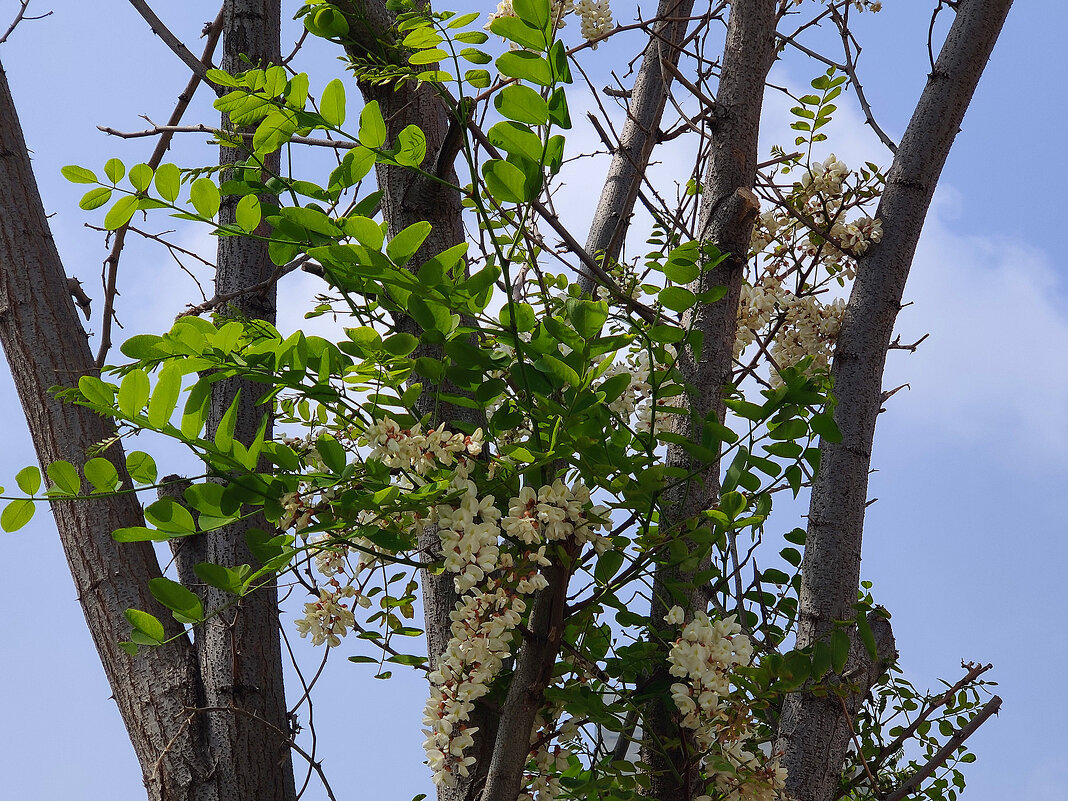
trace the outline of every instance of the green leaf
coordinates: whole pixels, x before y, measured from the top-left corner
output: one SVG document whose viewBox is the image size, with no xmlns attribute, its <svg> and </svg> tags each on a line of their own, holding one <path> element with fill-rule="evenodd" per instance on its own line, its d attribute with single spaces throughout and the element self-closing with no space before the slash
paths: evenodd
<svg viewBox="0 0 1068 801">
<path fill-rule="evenodd" d="M 138 192 L 145 192 L 152 183 L 153 175 L 153 170 L 148 164 L 140 163 L 131 168 L 129 172 L 129 180 L 131 184 Z"/>
<path fill-rule="evenodd" d="M 378 149 L 382 147 L 386 137 L 386 128 L 378 101 L 372 100 L 365 105 L 361 112 L 360 119 L 359 140 L 365 147 Z"/>
<path fill-rule="evenodd" d="M 106 175 L 113 184 L 117 184 L 125 174 L 125 166 L 121 160 L 117 158 L 111 158 L 106 163 L 104 169 Z"/>
<path fill-rule="evenodd" d="M 140 642 L 139 644 L 151 645 L 162 643 L 166 635 L 162 623 L 153 615 L 137 609 L 127 609 L 124 613 L 125 618 L 134 628 L 134 635 L 141 634 L 145 636 L 151 642 Z M 138 642 L 138 638 L 134 636 L 133 641 Z"/>
<path fill-rule="evenodd" d="M 172 497 L 162 497 L 145 508 L 145 519 L 162 531 L 174 534 L 191 534 L 196 532 L 196 527 L 191 513 L 180 503 Z"/>
<path fill-rule="evenodd" d="M 239 81 L 223 70 L 217 69 L 209 69 L 206 73 L 206 78 L 210 81 L 220 86 L 229 87 L 238 87 L 242 85 Z"/>
<path fill-rule="evenodd" d="M 677 286 L 669 286 L 660 291 L 658 297 L 661 304 L 672 311 L 683 312 L 692 307 L 697 301 L 696 295 L 686 288 Z"/>
<path fill-rule="evenodd" d="M 389 353 L 395 356 L 401 357 L 406 356 L 415 350 L 418 344 L 418 338 L 406 332 L 398 332 L 386 338 L 382 343 L 384 349 Z"/>
<path fill-rule="evenodd" d="M 108 203 L 112 197 L 113 189 L 109 187 L 97 187 L 85 193 L 79 202 L 79 207 L 86 211 L 94 210 Z"/>
<path fill-rule="evenodd" d="M 27 524 L 34 517 L 36 506 L 34 501 L 26 499 L 16 499 L 7 504 L 0 516 L 0 528 L 9 533 L 17 531 Z"/>
<path fill-rule="evenodd" d="M 125 195 L 119 198 L 105 216 L 104 227 L 109 230 L 116 230 L 122 227 L 128 223 L 138 208 L 139 198 L 134 195 Z"/>
<path fill-rule="evenodd" d="M 207 218 L 213 218 L 218 213 L 221 201 L 219 189 L 211 179 L 201 178 L 193 182 L 190 188 L 190 201 L 200 216 Z"/>
<path fill-rule="evenodd" d="M 253 232 L 259 225 L 261 220 L 262 214 L 261 204 L 259 198 L 255 195 L 246 195 L 238 202 L 235 212 L 235 218 L 237 225 L 247 232 Z"/>
<path fill-rule="evenodd" d="M 548 39 L 547 32 L 543 29 L 532 26 L 513 16 L 501 16 L 492 20 L 489 26 L 491 32 L 508 40 L 534 51 L 541 52 L 548 48 Z"/>
<path fill-rule="evenodd" d="M 61 168 L 61 173 L 69 182 L 82 184 L 97 183 L 98 179 L 94 172 L 86 168 L 75 165 L 69 165 Z"/>
<path fill-rule="evenodd" d="M 569 298 L 565 301 L 565 308 L 571 323 L 577 333 L 585 339 L 593 338 L 599 334 L 607 320 L 608 314 L 608 305 L 603 301 L 592 301 Z"/>
<path fill-rule="evenodd" d="M 99 457 L 88 460 L 84 466 L 83 470 L 85 477 L 98 492 L 111 492 L 119 486 L 119 477 L 115 467 L 109 460 Z"/>
<path fill-rule="evenodd" d="M 69 462 L 62 460 L 58 460 L 49 464 L 46 469 L 47 474 L 53 485 L 68 494 L 77 495 L 81 493 L 82 486 L 81 478 L 76 468 Z"/>
<path fill-rule="evenodd" d="M 386 248 L 386 254 L 396 266 L 404 266 L 414 255 L 430 233 L 432 229 L 431 223 L 424 221 L 420 221 L 408 226 L 391 239 Z"/>
<path fill-rule="evenodd" d="M 607 585 L 620 569 L 624 561 L 624 555 L 621 551 L 613 550 L 608 550 L 599 557 L 594 568 L 594 576 L 598 584 Z"/>
<path fill-rule="evenodd" d="M 541 125 L 547 123 L 549 119 L 549 109 L 548 105 L 538 92 L 527 86 L 519 84 L 512 84 L 503 88 L 494 98 L 494 104 L 497 110 L 504 116 L 515 121 L 537 125 Z"/>
<path fill-rule="evenodd" d="M 173 612 L 175 618 L 182 623 L 197 623 L 202 621 L 204 617 L 203 607 L 199 598 L 191 591 L 179 583 L 165 577 L 157 577 L 149 580 L 148 584 L 150 591 L 157 601 Z"/>
<path fill-rule="evenodd" d="M 506 203 L 517 203 L 524 202 L 530 199 L 528 189 L 527 176 L 513 163 L 499 159 L 490 159 L 483 163 L 482 171 L 488 190 L 496 200 Z"/>
<path fill-rule="evenodd" d="M 842 435 L 830 412 L 813 415 L 810 421 L 812 431 L 828 442 L 837 443 L 842 440 Z"/>
<path fill-rule="evenodd" d="M 198 381 L 191 388 L 184 407 L 180 424 L 181 433 L 187 439 L 194 439 L 199 435 L 205 424 L 210 404 L 211 384 L 205 381 Z"/>
<path fill-rule="evenodd" d="M 131 451 L 126 457 L 127 470 L 135 483 L 141 485 L 151 485 L 155 483 L 158 474 L 156 465 L 152 456 L 142 451 Z"/>
<path fill-rule="evenodd" d="M 134 526 L 117 529 L 113 532 L 112 537 L 116 542 L 124 543 L 133 542 L 161 542 L 181 536 L 168 532 L 164 532 L 154 529 L 142 526 Z"/>
<path fill-rule="evenodd" d="M 40 470 L 35 466 L 28 466 L 20 470 L 16 475 L 16 482 L 22 491 L 31 496 L 36 494 L 40 488 L 42 482 Z"/>
<path fill-rule="evenodd" d="M 319 105 L 320 113 L 327 124 L 337 128 L 344 124 L 346 116 L 346 96 L 344 83 L 339 79 L 334 79 L 325 87 Z"/>
<path fill-rule="evenodd" d="M 566 95 L 561 86 L 553 91 L 547 104 L 547 110 L 553 123 L 564 129 L 570 129 L 572 125 L 567 104 Z"/>
<path fill-rule="evenodd" d="M 427 143 L 426 136 L 417 125 L 408 125 L 397 135 L 397 146 L 394 160 L 399 164 L 410 167 L 420 167 L 426 157 L 427 149 Z"/>
<path fill-rule="evenodd" d="M 126 417 L 132 418 L 140 412 L 148 401 L 150 394 L 150 383 L 147 375 L 143 370 L 134 369 L 124 377 L 117 395 L 117 401 L 119 409 Z"/>
<path fill-rule="evenodd" d="M 489 71 L 482 69 L 473 69 L 465 71 L 464 80 L 473 87 L 481 89 L 486 88 L 491 84 L 491 77 Z"/>
<path fill-rule="evenodd" d="M 549 64 L 541 55 L 525 50 L 516 50 L 514 51 L 507 51 L 497 58 L 496 64 L 499 72 L 504 75 L 544 86 L 550 86 L 553 82 L 553 76 Z"/>
<path fill-rule="evenodd" d="M 161 371 L 148 405 L 148 411 L 147 415 L 149 423 L 153 428 L 162 429 L 168 422 L 176 406 L 181 390 L 181 376 L 180 368 L 173 362 L 169 362 Z"/>
<path fill-rule="evenodd" d="M 249 566 L 243 565 L 238 570 L 233 570 L 220 565 L 209 563 L 199 563 L 194 566 L 194 571 L 199 578 L 208 585 L 235 595 L 242 595 L 244 588 L 244 579 L 249 570 Z"/>
<path fill-rule="evenodd" d="M 795 440 L 804 437 L 807 433 L 808 428 L 803 420 L 794 418 L 783 421 L 769 430 L 769 435 L 772 439 L 779 440 Z"/>
<path fill-rule="evenodd" d="M 179 169 L 175 164 L 167 163 L 159 166 L 156 171 L 155 176 L 155 185 L 160 197 L 169 202 L 174 202 L 177 198 L 180 192 L 180 173 Z"/>
<path fill-rule="evenodd" d="M 869 623 L 867 617 L 863 611 L 859 611 L 856 619 L 857 629 L 863 643 L 870 657 L 873 659 L 878 659 L 877 647 L 874 636 Z"/>
<path fill-rule="evenodd" d="M 493 145 L 509 153 L 516 153 L 535 163 L 541 162 L 543 152 L 543 144 L 541 138 L 534 133 L 528 126 L 510 121 L 505 121 L 495 124 L 487 133 L 487 137 Z"/>
<path fill-rule="evenodd" d="M 850 639 L 847 633 L 838 627 L 832 630 L 831 639 L 831 644 L 832 666 L 835 673 L 841 673 L 848 659 L 850 648 Z"/>
<path fill-rule="evenodd" d="M 287 108 L 275 108 L 268 113 L 258 125 L 253 136 L 253 149 L 257 154 L 262 155 L 273 153 L 290 140 L 298 127 L 294 112 Z"/>
<path fill-rule="evenodd" d="M 513 0 L 512 7 L 515 14 L 520 20 L 535 28 L 548 31 L 551 23 L 551 18 L 549 0 Z"/>
<path fill-rule="evenodd" d="M 452 316 L 447 307 L 435 302 L 425 300 L 414 296 L 409 300 L 408 311 L 412 318 L 426 331 L 437 331 L 443 334 L 449 333 L 452 328 Z"/>
<path fill-rule="evenodd" d="M 230 452 L 233 447 L 234 435 L 239 409 L 241 394 L 241 389 L 239 388 L 227 410 L 223 415 L 215 432 L 214 441 L 217 448 L 224 453 Z"/>
<path fill-rule="evenodd" d="M 427 661 L 427 657 L 404 654 L 398 654 L 390 656 L 386 660 L 387 662 L 409 666 L 423 666 Z"/>
</svg>

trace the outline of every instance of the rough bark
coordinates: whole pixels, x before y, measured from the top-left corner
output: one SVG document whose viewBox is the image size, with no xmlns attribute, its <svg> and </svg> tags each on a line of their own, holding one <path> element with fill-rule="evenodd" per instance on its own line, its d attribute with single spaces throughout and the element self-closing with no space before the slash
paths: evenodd
<svg viewBox="0 0 1068 801">
<path fill-rule="evenodd" d="M 377 164 L 376 171 L 377 184 L 382 193 L 381 208 L 390 238 L 413 223 L 426 220 L 432 224 L 432 231 L 410 262 L 413 269 L 432 257 L 465 241 L 460 193 L 424 179 L 406 168 Z M 455 119 L 446 105 L 430 86 L 392 83 L 375 85 L 372 80 L 362 80 L 359 85 L 365 101 L 378 101 L 386 124 L 388 144 L 408 125 L 417 125 L 426 137 L 427 155 L 421 168 L 452 184 L 458 181 L 453 162 L 463 120 Z M 345 47 L 354 58 L 406 65 L 406 57 L 397 49 L 392 29 L 394 19 L 381 0 L 343 0 L 334 4 L 345 12 L 352 39 Z M 452 634 L 450 616 L 458 600 L 451 574 L 435 575 L 425 570 L 421 572 L 422 594 L 429 661 L 434 664 L 444 651 Z M 491 759 L 498 714 L 479 701 L 471 715 L 471 724 L 479 729 L 469 753 L 477 759 L 468 779 L 459 779 L 455 787 L 438 787 L 438 801 L 470 801 L 480 793 Z M 481 412 L 441 402 L 429 381 L 423 381 L 424 390 L 415 407 L 420 415 L 430 415 L 431 425 L 485 425 Z M 440 557 L 440 541 L 434 529 L 427 526 L 420 535 L 420 546 L 427 559 Z M 397 327 L 418 337 L 422 332 L 411 319 L 401 317 Z M 440 347 L 420 344 L 415 355 L 441 357 Z M 447 381 L 440 389 L 457 392 Z"/>
<path fill-rule="evenodd" d="M 214 776 L 220 799 L 239 801 L 292 801 L 296 796 L 289 743 L 289 726 L 283 684 L 277 592 L 269 587 L 258 590 L 231 607 L 232 595 L 206 585 L 197 588 L 207 611 L 226 608 L 194 631 L 201 678 L 199 706 L 213 711 L 202 712 L 207 746 L 215 767 Z M 241 55 L 262 66 L 279 62 L 280 0 L 230 0 L 224 7 L 222 69 L 237 73 L 250 68 Z M 236 293 L 266 280 L 274 269 L 264 242 L 241 237 L 221 237 L 217 255 L 216 295 Z M 229 566 L 256 564 L 245 542 L 247 529 L 264 526 L 263 520 L 251 519 L 184 541 L 177 555 L 179 574 L 188 577 L 197 563 L 207 562 Z M 239 379 L 224 379 L 214 385 L 206 427 L 211 437 L 239 391 L 234 438 L 247 446 L 254 440 L 265 410 L 255 402 L 263 392 L 263 386 Z M 275 287 L 234 298 L 219 314 L 251 321 L 275 322 Z M 219 163 L 228 166 L 249 156 L 239 148 L 221 147 Z M 223 225 L 233 222 L 237 197 L 224 197 L 218 220 Z M 276 155 L 266 164 L 268 171 L 277 173 L 278 159 Z"/>
<path fill-rule="evenodd" d="M 669 68 L 677 65 L 693 8 L 693 0 L 661 0 L 657 12 L 658 19 L 633 85 L 627 108 L 627 117 L 604 184 L 587 240 L 586 251 L 608 265 L 619 258 L 636 200 L 659 135 L 659 127 L 673 80 L 673 73 Z M 593 276 L 584 273 L 580 278 L 583 291 L 592 294 L 596 285 Z"/>
<path fill-rule="evenodd" d="M 149 593 L 147 581 L 162 574 L 150 544 L 117 544 L 110 535 L 116 528 L 145 524 L 140 506 L 133 494 L 88 501 L 55 501 L 50 505 L 88 627 L 144 775 L 149 799 L 218 800 L 209 779 L 210 766 L 202 746 L 200 720 L 188 711 L 197 704 L 196 658 L 190 643 L 180 635 L 181 629 Z M 80 466 L 88 460 L 87 450 L 114 434 L 104 419 L 88 410 L 55 400 L 49 388 L 75 386 L 80 376 L 97 374 L 93 358 L 70 296 L 63 267 L 50 232 L 7 81 L 0 68 L 0 337 L 42 468 L 60 459 Z M 129 607 L 149 611 L 163 621 L 167 635 L 179 638 L 166 647 L 145 649 L 133 658 L 119 647 L 131 630 L 122 613 Z M 116 442 L 104 453 L 125 480 L 126 473 L 122 446 Z"/>
<path fill-rule="evenodd" d="M 707 173 L 703 182 L 704 201 L 699 228 L 701 241 L 714 244 L 729 257 L 712 270 L 703 272 L 689 288 L 698 294 L 719 286 L 728 288 L 725 297 L 715 303 L 696 305 L 688 322 L 704 335 L 701 354 L 687 348 L 680 353 L 679 367 L 688 390 L 689 416 L 672 422 L 677 431 L 699 442 L 704 420 L 713 413 L 721 422 L 724 416 L 723 389 L 730 382 L 738 303 L 751 233 L 759 203 L 752 191 L 756 173 L 759 124 L 766 76 L 775 56 L 775 0 L 735 0 L 731 9 L 716 100 L 716 120 Z M 652 702 L 645 713 L 644 727 L 653 735 L 643 747 L 643 760 L 650 765 L 650 796 L 661 801 L 686 801 L 704 790 L 696 786 L 696 765 L 669 702 Z M 694 477 L 678 486 L 664 499 L 661 526 L 667 530 L 719 502 L 719 462 L 699 464 L 679 446 L 668 449 L 667 464 L 694 472 Z M 659 566 L 654 578 L 651 619 L 659 622 L 676 601 L 671 590 L 690 595 L 683 606 L 689 610 L 706 608 L 707 598 L 703 588 L 684 589 L 690 579 L 674 566 Z M 667 679 L 666 658 L 654 678 Z M 664 750 L 656 741 L 679 743 Z"/>
<path fill-rule="evenodd" d="M 851 619 L 859 581 L 863 524 L 874 431 L 882 400 L 882 375 L 889 343 L 920 233 L 938 180 L 966 110 L 1011 5 L 1011 0 L 961 0 L 956 7 L 957 14 L 895 157 L 876 216 L 882 221 L 884 237 L 860 262 L 838 340 L 832 370 L 837 405 L 834 416 L 843 435 L 840 443 L 822 442 L 821 469 L 814 483 L 810 505 L 808 535 L 802 569 L 797 646 L 802 649 L 828 636 L 836 620 Z M 789 770 L 788 790 L 800 801 L 824 801 L 831 798 L 845 754 L 840 729 L 845 722 L 820 700 L 803 692 L 788 699 L 776 750 L 784 753 L 782 764 Z"/>
</svg>

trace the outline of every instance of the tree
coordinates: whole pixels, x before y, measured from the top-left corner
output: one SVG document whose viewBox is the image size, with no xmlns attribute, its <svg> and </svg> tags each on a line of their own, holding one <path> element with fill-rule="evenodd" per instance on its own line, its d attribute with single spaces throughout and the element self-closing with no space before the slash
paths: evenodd
<svg viewBox="0 0 1068 801">
<path fill-rule="evenodd" d="M 340 630 L 356 627 L 356 599 L 379 598 L 382 655 L 402 665 L 422 662 L 391 644 L 410 633 L 415 584 L 372 590 L 346 557 L 420 568 L 432 695 L 428 757 L 444 798 L 513 799 L 533 781 L 561 793 L 554 757 L 561 712 L 588 731 L 560 760 L 567 791 L 589 795 L 643 788 L 658 799 L 771 792 L 787 770 L 787 791 L 806 800 L 873 791 L 848 775 L 847 758 L 899 793 L 950 757 L 970 730 L 950 730 L 948 752 L 910 770 L 863 697 L 900 691 L 888 621 L 858 590 L 860 539 L 883 364 L 920 228 L 945 158 L 1010 3 L 962 2 L 886 180 L 874 165 L 848 180 L 842 164 L 781 151 L 759 166 L 756 142 L 767 73 L 779 47 L 794 47 L 814 14 L 840 29 L 847 60 L 816 79 L 796 110 L 797 147 L 815 144 L 853 70 L 848 3 L 805 7 L 805 23 L 792 18 L 793 3 L 737 0 L 695 15 L 691 3 L 666 0 L 641 28 L 649 37 L 590 239 L 583 248 L 551 208 L 552 178 L 562 167 L 571 57 L 553 35 L 566 4 L 518 2 L 497 12 L 490 31 L 518 46 L 493 60 L 471 20 L 370 3 L 311 3 L 303 9 L 307 30 L 343 45 L 365 101 L 357 131 L 325 187 L 280 173 L 278 150 L 344 133 L 344 82 L 332 81 L 309 107 L 307 80 L 279 69 L 277 3 L 225 3 L 222 71 L 170 43 L 220 93 L 222 171 L 186 173 L 190 203 L 179 202 L 181 172 L 158 157 L 128 171 L 132 190 L 116 188 L 126 166 L 68 170 L 70 179 L 95 185 L 82 205 L 111 205 L 104 225 L 116 231 L 107 317 L 126 225 L 137 211 L 168 207 L 214 225 L 220 236 L 216 296 L 196 312 L 217 311 L 215 324 L 187 315 L 164 337 L 135 337 L 123 349 L 132 361 L 106 382 L 87 349 L 41 207 L 9 95 L 1 94 L 5 312 L 0 332 L 50 485 L 51 503 L 91 629 L 154 798 L 292 798 L 291 735 L 280 684 L 276 582 L 290 568 L 318 566 L 303 631 L 334 645 Z M 301 264 L 320 271 L 359 323 L 341 345 L 273 332 L 273 284 Z M 767 569 L 742 585 L 776 490 L 813 487 L 808 530 L 790 534 L 805 553 L 797 578 Z M 641 190 L 656 141 L 692 131 L 700 167 L 675 206 Z M 191 446 L 206 462 L 203 478 L 159 481 L 146 454 L 123 454 L 116 432 L 157 429 Z M 623 249 L 639 195 L 652 213 L 652 253 L 638 276 Z M 271 435 L 274 417 L 315 427 L 303 444 Z M 602 6 L 581 3 L 584 36 L 607 36 Z M 163 575 L 149 540 L 167 540 L 174 549 L 177 581 Z M 848 305 L 820 304 L 817 293 L 834 281 L 853 282 Z M 619 593 L 647 581 L 651 611 L 637 615 Z M 705 54 L 721 18 L 727 23 L 716 82 Z M 3 512 L 7 529 L 31 515 L 32 503 L 17 499 Z M 162 492 L 144 512 L 124 487 L 133 483 Z M 459 84 L 446 70 L 464 44 L 472 67 Z M 170 423 L 183 382 L 199 372 L 178 426 Z M 57 403 L 48 393 L 56 375 L 81 377 Z M 693 665 L 692 643 L 718 644 L 717 658 Z M 682 114 L 681 128 L 662 130 L 668 98 Z M 19 487 L 35 496 L 41 479 L 34 469 L 19 474 Z M 603 732 L 616 731 L 616 762 L 604 761 Z M 641 742 L 643 770 L 624 759 L 629 741 Z M 505 120 L 483 127 L 488 99 Z M 456 644 L 463 635 L 480 646 L 477 659 Z M 83 479 L 108 497 L 82 500 Z M 360 191 L 373 165 L 378 193 Z M 574 271 L 547 275 L 550 257 Z M 873 217 L 851 215 L 879 197 Z M 477 66 L 494 60 L 501 82 Z M 672 98 L 676 80 L 692 98 Z M 151 133 L 170 137 L 178 121 Z"/>
</svg>

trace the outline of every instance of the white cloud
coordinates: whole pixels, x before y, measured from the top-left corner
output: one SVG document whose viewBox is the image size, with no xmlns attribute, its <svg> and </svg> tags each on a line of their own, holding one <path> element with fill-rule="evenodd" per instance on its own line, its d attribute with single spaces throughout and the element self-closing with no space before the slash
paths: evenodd
<svg viewBox="0 0 1068 801">
<path fill-rule="evenodd" d="M 930 336 L 913 356 L 891 353 L 887 373 L 887 387 L 909 382 L 913 390 L 903 403 L 891 402 L 894 413 L 914 418 L 935 436 L 950 440 L 976 442 L 985 440 L 1012 455 L 1030 454 L 1062 459 L 1068 442 L 1068 428 L 1063 421 L 1063 412 L 1068 406 L 1068 376 L 1063 369 L 1063 347 L 1068 338 L 1068 319 L 1064 302 L 1068 289 L 1046 253 L 1007 236 L 962 234 L 953 220 L 966 201 L 945 187 L 936 197 L 923 234 L 905 296 L 915 303 L 901 312 L 898 329 L 904 342 L 914 341 L 927 332 Z"/>
</svg>

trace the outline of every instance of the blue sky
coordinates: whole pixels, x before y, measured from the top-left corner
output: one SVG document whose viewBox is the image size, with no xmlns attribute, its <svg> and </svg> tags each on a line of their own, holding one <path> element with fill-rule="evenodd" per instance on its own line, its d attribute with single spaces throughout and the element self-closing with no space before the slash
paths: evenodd
<svg viewBox="0 0 1068 801">
<path fill-rule="evenodd" d="M 912 385 L 889 401 L 879 422 L 866 535 L 863 573 L 893 616 L 903 667 L 920 687 L 957 675 L 960 659 L 993 662 L 1004 707 L 971 741 L 980 758 L 969 770 L 968 801 L 1019 797 L 1042 801 L 1068 799 L 1068 772 L 1063 757 L 1068 702 L 1060 688 L 1068 651 L 1061 627 L 1065 520 L 1064 481 L 1068 464 L 1068 379 L 1063 348 L 1068 335 L 1068 266 L 1062 253 L 1062 148 L 1066 94 L 1061 40 L 1068 12 L 1060 2 L 1017 2 L 953 150 L 920 246 L 899 327 L 904 342 L 932 334 L 916 354 L 891 354 L 886 386 Z M 8 721 L 0 768 L 8 795 L 29 801 L 143 797 L 138 769 L 85 628 L 49 517 L 41 513 L 28 529 L 0 537 L 0 609 L 6 610 L 0 643 L 0 702 Z M 80 277 L 97 302 L 92 328 L 99 327 L 99 269 L 107 250 L 75 204 L 82 191 L 60 179 L 59 167 L 73 162 L 96 168 L 114 154 L 133 164 L 148 157 L 150 142 L 123 143 L 95 131 L 98 123 L 131 130 L 144 127 L 141 113 L 163 122 L 187 78 L 183 68 L 127 4 L 36 0 L 31 10 L 56 12 L 45 20 L 25 24 L 0 51 L 20 112 L 57 242 L 70 274 Z M 417 677 L 374 683 L 338 653 L 316 710 L 326 767 L 340 797 L 406 799 L 428 788 L 417 728 L 425 690 Z M 890 136 L 899 137 L 929 69 L 925 47 L 930 1 L 887 0 L 884 12 L 858 21 L 867 94 Z M 197 302 L 192 285 L 160 251 L 132 243 L 123 258 L 120 311 L 127 334 L 165 327 L 184 302 Z M 831 131 L 832 149 L 849 164 L 888 158 L 847 103 Z M 0 484 L 35 459 L 7 376 L 0 380 L 0 406 L 8 415 Z M 197 0 L 163 12 L 168 23 L 199 53 L 196 35 L 218 6 Z M 797 87 L 819 72 L 794 61 L 776 67 L 775 80 Z M 172 154 L 178 163 L 209 160 L 198 136 L 184 138 Z M 765 114 L 766 144 L 787 140 L 780 109 Z M 607 45 L 589 62 L 601 75 L 623 58 Z M 187 121 L 214 121 L 203 94 Z M 319 49 L 311 63 L 329 69 L 331 54 Z M 577 230 L 583 233 L 583 203 L 573 202 Z M 0 16 L 14 13 L 16 2 L 0 3 Z M 294 294 L 311 286 L 298 277 Z"/>
</svg>

